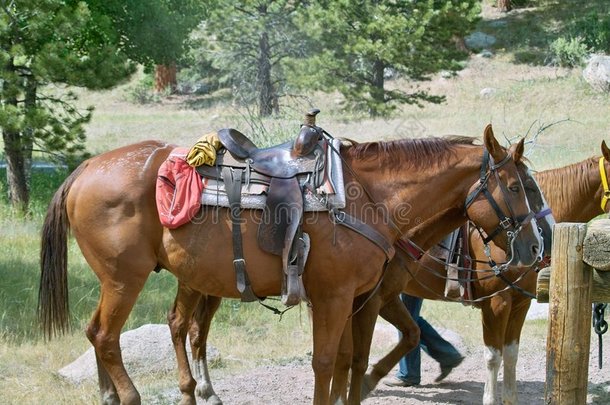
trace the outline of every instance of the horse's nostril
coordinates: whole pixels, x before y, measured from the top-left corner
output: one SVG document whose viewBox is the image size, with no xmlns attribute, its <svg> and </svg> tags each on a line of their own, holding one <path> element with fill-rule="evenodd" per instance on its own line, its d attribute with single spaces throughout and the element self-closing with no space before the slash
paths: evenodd
<svg viewBox="0 0 610 405">
<path fill-rule="evenodd" d="M 539 251 L 539 246 L 537 245 L 533 245 L 532 248 L 532 253 L 535 255 L 537 255 Z"/>
</svg>

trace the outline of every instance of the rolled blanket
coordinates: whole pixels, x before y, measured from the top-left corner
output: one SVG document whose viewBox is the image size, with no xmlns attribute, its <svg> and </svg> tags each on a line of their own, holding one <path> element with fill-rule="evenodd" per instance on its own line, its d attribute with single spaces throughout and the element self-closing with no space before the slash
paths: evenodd
<svg viewBox="0 0 610 405">
<path fill-rule="evenodd" d="M 189 151 L 186 157 L 186 160 L 189 165 L 195 167 L 205 164 L 211 166 L 213 166 L 216 160 L 217 151 L 222 147 L 222 145 L 216 132 L 209 133 L 201 137 Z"/>
</svg>

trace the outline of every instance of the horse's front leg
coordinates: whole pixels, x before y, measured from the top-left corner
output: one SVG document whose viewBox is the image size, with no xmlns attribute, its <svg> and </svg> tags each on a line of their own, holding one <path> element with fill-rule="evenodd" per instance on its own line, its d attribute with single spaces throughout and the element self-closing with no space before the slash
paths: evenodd
<svg viewBox="0 0 610 405">
<path fill-rule="evenodd" d="M 496 405 L 498 397 L 498 374 L 502 361 L 502 351 L 504 344 L 504 338 L 509 317 L 511 301 L 502 295 L 499 295 L 483 302 L 482 313 L 483 335 L 485 347 L 485 351 L 484 355 L 487 368 L 484 391 L 483 402 L 484 405 Z"/>
<path fill-rule="evenodd" d="M 180 282 L 178 286 L 177 294 L 173 305 L 167 317 L 173 344 L 176 355 L 179 378 L 179 387 L 182 394 L 180 405 L 196 405 L 195 391 L 196 381 L 192 376 L 186 351 L 186 338 L 189 328 L 190 319 L 201 297 L 200 293 L 186 286 Z"/>
<path fill-rule="evenodd" d="M 207 358 L 207 340 L 213 317 L 219 307 L 222 299 L 218 297 L 204 295 L 201 298 L 193 315 L 189 332 L 192 352 L 193 366 L 193 372 L 198 383 L 196 389 L 196 395 L 207 401 L 208 404 L 215 405 L 222 405 L 222 402 L 215 392 L 212 385 L 208 369 Z"/>
<path fill-rule="evenodd" d="M 520 335 L 532 300 L 528 297 L 520 294 L 514 297 L 511 308 L 504 341 L 503 359 L 504 363 L 503 384 L 503 395 L 502 397 L 504 405 L 516 405 L 518 402 L 516 380 L 516 367 L 518 358 Z"/>
<path fill-rule="evenodd" d="M 333 404 L 347 404 L 347 391 L 349 371 L 352 364 L 353 346 L 352 319 L 350 318 L 346 323 L 340 342 L 334 369 L 331 388 L 330 401 Z"/>
<path fill-rule="evenodd" d="M 330 384 L 342 335 L 347 325 L 347 320 L 352 309 L 353 295 L 343 291 L 335 291 L 332 296 L 317 297 L 314 292 L 309 292 L 312 304 L 313 334 L 313 350 L 312 367 L 315 375 L 314 396 L 314 405 L 330 405 Z M 345 332 L 351 336 L 351 330 Z"/>
<path fill-rule="evenodd" d="M 365 377 L 365 388 L 370 386 L 370 389 L 374 388 L 380 379 L 387 375 L 391 370 L 400 360 L 404 356 L 414 349 L 419 344 L 420 336 L 420 330 L 417 324 L 398 295 L 397 295 L 382 306 L 379 311 L 380 316 L 395 326 L 402 334 L 401 338 L 394 348 L 373 366 L 370 374 Z"/>
</svg>

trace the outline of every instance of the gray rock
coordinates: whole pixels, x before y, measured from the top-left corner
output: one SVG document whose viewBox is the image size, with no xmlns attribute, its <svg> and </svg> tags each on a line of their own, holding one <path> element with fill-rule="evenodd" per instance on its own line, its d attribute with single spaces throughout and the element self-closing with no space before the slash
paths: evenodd
<svg viewBox="0 0 610 405">
<path fill-rule="evenodd" d="M 120 342 L 124 364 L 129 374 L 133 376 L 158 372 L 171 372 L 177 369 L 177 364 L 168 326 L 164 324 L 148 324 L 121 334 Z M 59 375 L 76 384 L 91 379 L 97 379 L 97 370 L 94 349 L 91 348 L 73 362 L 58 371 Z M 208 344 L 207 349 L 207 358 L 209 364 L 220 359 L 219 351 Z M 190 346 L 187 339 L 187 352 L 190 358 Z"/>
<path fill-rule="evenodd" d="M 493 57 L 493 52 L 487 49 L 481 51 L 477 56 L 485 58 L 489 58 Z"/>
<path fill-rule="evenodd" d="M 467 47 L 472 50 L 479 50 L 488 48 L 492 46 L 496 43 L 496 39 L 494 36 L 483 33 L 484 32 L 477 31 L 465 37 L 465 43 Z"/>
<path fill-rule="evenodd" d="M 488 88 L 485 88 L 481 89 L 480 94 L 481 97 L 484 98 L 490 98 L 494 96 L 496 94 L 497 90 L 494 88 L 486 87 Z"/>
<path fill-rule="evenodd" d="M 440 76 L 445 79 L 449 79 L 455 76 L 455 73 L 447 70 L 443 70 L 440 72 Z"/>
<path fill-rule="evenodd" d="M 594 90 L 602 92 L 610 92 L 610 56 L 602 55 L 592 55 L 589 59 L 587 65 L 583 71 L 583 77 L 585 80 Z"/>
</svg>

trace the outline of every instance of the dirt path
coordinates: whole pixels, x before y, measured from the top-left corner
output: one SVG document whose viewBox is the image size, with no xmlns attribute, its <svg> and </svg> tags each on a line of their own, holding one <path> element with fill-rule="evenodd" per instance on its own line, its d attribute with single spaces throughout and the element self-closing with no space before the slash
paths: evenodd
<svg viewBox="0 0 610 405">
<path fill-rule="evenodd" d="M 313 392 L 313 373 L 309 364 L 293 364 L 284 366 L 259 367 L 242 374 L 218 376 L 214 378 L 214 385 L 217 392 L 226 405 L 236 404 L 243 405 L 284 404 L 311 404 Z M 466 359 L 446 380 L 438 384 L 432 382 L 438 373 L 438 365 L 426 355 L 422 355 L 422 385 L 418 387 L 402 388 L 389 387 L 381 384 L 362 404 L 480 404 L 482 400 L 485 373 L 481 348 L 475 352 L 466 352 Z M 544 401 L 544 383 L 546 363 L 544 348 L 545 341 L 522 344 L 517 370 L 519 404 L 542 405 Z M 592 337 L 589 374 L 589 389 L 588 404 L 610 404 L 610 356 L 606 350 L 604 369 L 599 370 L 597 366 L 597 335 Z"/>
</svg>

